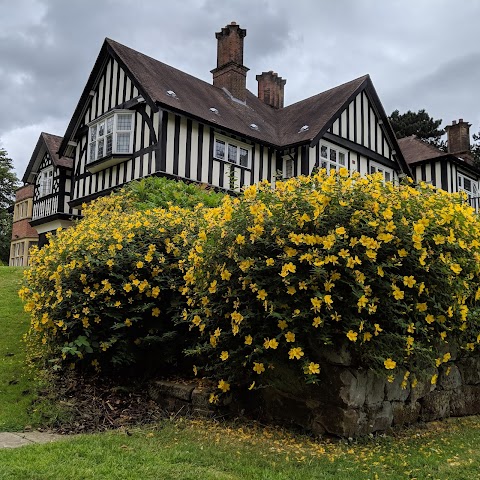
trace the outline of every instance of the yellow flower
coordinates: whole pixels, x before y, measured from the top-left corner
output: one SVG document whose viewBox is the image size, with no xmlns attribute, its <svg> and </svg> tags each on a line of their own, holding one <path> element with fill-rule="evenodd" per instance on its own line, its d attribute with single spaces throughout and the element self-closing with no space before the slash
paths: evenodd
<svg viewBox="0 0 480 480">
<path fill-rule="evenodd" d="M 247 345 L 251 345 L 253 340 L 252 336 L 251 335 L 247 335 L 246 337 L 245 335 L 245 344 Z"/>
<path fill-rule="evenodd" d="M 419 303 L 416 305 L 416 309 L 421 312 L 423 312 L 427 310 L 427 304 L 425 303 Z"/>
<path fill-rule="evenodd" d="M 363 335 L 363 341 L 366 342 L 371 340 L 373 336 L 372 335 L 371 333 L 367 332 L 366 331 Z"/>
<path fill-rule="evenodd" d="M 377 274 L 381 277 L 385 276 L 384 275 L 384 271 L 382 267 L 380 266 L 378 266 L 377 269 Z"/>
<path fill-rule="evenodd" d="M 287 291 L 288 294 L 290 295 L 294 295 L 296 293 L 296 289 L 295 286 L 288 286 Z"/>
<path fill-rule="evenodd" d="M 288 325 L 288 323 L 284 320 L 280 320 L 278 323 L 278 327 L 282 330 L 286 329 Z"/>
<path fill-rule="evenodd" d="M 330 309 L 331 304 L 333 303 L 333 300 L 330 294 L 324 296 L 323 300 L 327 305 Z"/>
<path fill-rule="evenodd" d="M 316 328 L 322 324 L 323 323 L 320 317 L 315 317 L 313 320 L 312 325 Z"/>
<path fill-rule="evenodd" d="M 220 358 L 222 359 L 222 363 L 223 362 L 228 359 L 228 352 L 224 350 L 220 355 Z"/>
<path fill-rule="evenodd" d="M 320 298 L 316 297 L 310 299 L 313 306 L 312 309 L 315 311 L 313 312 L 318 312 L 321 306 L 322 302 L 322 301 Z"/>
<path fill-rule="evenodd" d="M 158 307 L 154 307 L 152 310 L 152 316 L 157 317 L 160 315 L 160 309 Z"/>
<path fill-rule="evenodd" d="M 461 266 L 459 264 L 455 263 L 450 266 L 450 268 L 454 273 L 458 275 L 462 270 Z"/>
<path fill-rule="evenodd" d="M 213 404 L 217 404 L 219 399 L 218 395 L 211 393 L 209 397 L 209 403 Z"/>
<path fill-rule="evenodd" d="M 255 386 L 255 381 L 253 382 L 252 383 L 248 388 L 248 390 L 253 390 L 253 389 Z"/>
<path fill-rule="evenodd" d="M 245 237 L 243 235 L 239 234 L 238 234 L 236 238 L 236 243 L 240 245 L 245 244 Z"/>
<path fill-rule="evenodd" d="M 230 390 L 230 384 L 222 379 L 222 380 L 219 381 L 218 385 L 218 389 L 219 389 L 224 393 L 225 393 Z"/>
<path fill-rule="evenodd" d="M 230 280 L 232 274 L 226 269 L 223 269 L 221 273 L 221 279 L 226 281 Z"/>
<path fill-rule="evenodd" d="M 263 363 L 260 363 L 254 362 L 253 370 L 258 374 L 265 372 L 265 368 Z"/>
<path fill-rule="evenodd" d="M 385 368 L 389 370 L 397 368 L 396 367 L 396 362 L 390 358 L 389 358 L 385 360 L 384 363 Z"/>
<path fill-rule="evenodd" d="M 378 334 L 384 330 L 380 327 L 380 325 L 376 323 L 375 325 L 374 323 L 375 332 L 374 330 L 374 335 L 376 336 L 380 335 Z"/>
<path fill-rule="evenodd" d="M 434 385 L 437 383 L 438 375 L 436 374 L 434 374 L 431 379 L 431 384 Z"/>
<path fill-rule="evenodd" d="M 294 342 L 295 340 L 295 333 L 291 332 L 288 332 L 285 334 L 285 338 L 287 342 Z"/>
<path fill-rule="evenodd" d="M 435 321 L 435 317 L 431 314 L 427 314 L 425 318 L 425 321 L 429 324 L 433 323 Z"/>
<path fill-rule="evenodd" d="M 318 363 L 310 362 L 308 366 L 308 373 L 311 374 L 319 374 L 320 372 L 320 366 Z"/>
<path fill-rule="evenodd" d="M 126 326 L 129 327 L 132 325 L 132 321 L 131 320 L 127 318 L 124 323 L 125 323 Z"/>
<path fill-rule="evenodd" d="M 350 330 L 346 335 L 349 340 L 353 342 L 356 342 L 358 337 L 358 333 L 353 331 L 354 330 Z"/>
<path fill-rule="evenodd" d="M 198 369 L 196 365 L 193 365 L 193 371 L 195 376 L 199 375 L 198 374 Z"/>
<path fill-rule="evenodd" d="M 403 280 L 404 285 L 410 287 L 408 288 L 412 288 L 416 283 L 414 276 L 405 276 L 404 275 Z"/>
<path fill-rule="evenodd" d="M 139 269 L 143 268 L 144 264 L 142 261 L 138 261 L 136 264 L 136 268 Z"/>
<path fill-rule="evenodd" d="M 341 227 L 337 227 L 335 231 L 337 235 L 342 235 L 346 234 L 346 230 L 343 226 Z"/>
<path fill-rule="evenodd" d="M 273 266 L 275 262 L 273 258 L 269 258 L 267 259 L 266 260 L 266 265 L 269 266 Z"/>
<path fill-rule="evenodd" d="M 267 292 L 263 289 L 261 290 L 259 290 L 257 296 L 258 299 L 263 301 L 264 300 L 265 300 L 267 296 Z"/>
<path fill-rule="evenodd" d="M 303 355 L 304 357 L 304 353 L 301 347 L 294 347 L 289 350 L 289 359 L 297 359 L 299 360 Z"/>
<path fill-rule="evenodd" d="M 264 347 L 265 349 L 269 349 L 270 348 L 275 349 L 278 347 L 278 343 L 276 339 L 272 339 L 266 338 L 264 340 Z"/>
<path fill-rule="evenodd" d="M 128 283 L 123 286 L 125 287 L 123 287 L 126 292 L 130 292 L 132 289 L 132 285 L 129 283 Z"/>
<path fill-rule="evenodd" d="M 396 300 L 399 300 L 404 299 L 404 291 L 400 290 L 396 285 L 392 285 L 393 295 Z"/>
</svg>

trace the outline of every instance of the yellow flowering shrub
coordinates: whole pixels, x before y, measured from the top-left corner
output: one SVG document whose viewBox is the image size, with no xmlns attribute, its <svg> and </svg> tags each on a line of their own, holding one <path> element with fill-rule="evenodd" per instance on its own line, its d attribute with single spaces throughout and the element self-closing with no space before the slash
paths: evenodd
<svg viewBox="0 0 480 480">
<path fill-rule="evenodd" d="M 198 355 L 204 371 L 223 381 L 259 385 L 269 369 L 286 362 L 298 367 L 309 382 L 318 381 L 322 360 L 321 350 L 328 346 L 348 348 L 358 365 L 382 371 L 389 377 L 406 374 L 412 380 L 428 368 L 451 360 L 445 353 L 458 345 L 463 351 L 475 349 L 479 343 L 480 255 L 480 223 L 477 216 L 460 195 L 452 195 L 426 185 L 384 183 L 380 174 L 362 178 L 342 169 L 337 173 L 323 170 L 310 177 L 300 177 L 277 183 L 274 191 L 267 182 L 247 188 L 240 198 L 225 197 L 221 206 L 205 212 L 206 225 L 190 251 L 187 262 L 183 265 L 186 302 L 183 319 L 198 336 L 198 343 L 188 353 Z"/>
<path fill-rule="evenodd" d="M 57 231 L 46 246 L 32 254 L 32 267 L 25 272 L 25 282 L 20 294 L 31 317 L 30 345 L 43 345 L 42 357 L 55 369 L 76 365 L 107 370 L 130 363 L 162 369 L 168 364 L 178 364 L 189 330 L 174 325 L 171 319 L 172 304 L 181 303 L 182 297 L 178 289 L 182 277 L 178 266 L 182 251 L 187 250 L 188 238 L 194 230 L 201 210 L 175 207 L 140 210 L 133 194 L 123 193 L 102 198 L 84 208 L 84 218 L 69 229 Z"/>
</svg>

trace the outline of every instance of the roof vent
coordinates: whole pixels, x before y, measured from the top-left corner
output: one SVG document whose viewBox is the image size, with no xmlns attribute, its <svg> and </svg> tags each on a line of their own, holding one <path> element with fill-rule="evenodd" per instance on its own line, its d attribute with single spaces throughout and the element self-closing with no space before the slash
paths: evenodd
<svg viewBox="0 0 480 480">
<path fill-rule="evenodd" d="M 167 92 L 167 96 L 168 95 L 174 98 L 178 98 L 176 93 L 172 90 L 168 90 Z"/>
<path fill-rule="evenodd" d="M 214 108 L 216 107 L 212 107 L 208 109 L 213 113 L 217 114 L 218 116 L 219 112 L 218 109 Z"/>
<path fill-rule="evenodd" d="M 250 128 L 253 130 L 259 130 L 259 129 L 258 125 L 257 125 L 253 123 L 251 125 L 250 123 Z"/>
<path fill-rule="evenodd" d="M 302 126 L 298 133 L 302 133 L 307 131 L 309 130 L 309 126 L 307 125 L 303 125 L 305 126 Z"/>
</svg>

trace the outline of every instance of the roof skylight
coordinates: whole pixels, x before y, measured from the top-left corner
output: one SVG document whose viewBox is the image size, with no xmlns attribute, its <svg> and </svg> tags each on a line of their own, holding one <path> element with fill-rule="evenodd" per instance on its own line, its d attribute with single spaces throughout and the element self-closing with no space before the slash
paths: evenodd
<svg viewBox="0 0 480 480">
<path fill-rule="evenodd" d="M 208 109 L 213 113 L 217 114 L 219 113 L 218 109 L 214 108 L 216 107 L 212 107 Z"/>
<path fill-rule="evenodd" d="M 259 130 L 259 129 L 258 125 L 257 125 L 253 123 L 251 125 L 250 123 L 250 128 L 254 130 Z"/>
<path fill-rule="evenodd" d="M 309 130 L 309 126 L 307 125 L 305 125 L 301 127 L 298 133 L 302 133 L 307 131 Z"/>
<path fill-rule="evenodd" d="M 167 92 L 167 96 L 168 95 L 174 98 L 178 98 L 177 94 L 172 90 L 168 90 Z"/>
</svg>

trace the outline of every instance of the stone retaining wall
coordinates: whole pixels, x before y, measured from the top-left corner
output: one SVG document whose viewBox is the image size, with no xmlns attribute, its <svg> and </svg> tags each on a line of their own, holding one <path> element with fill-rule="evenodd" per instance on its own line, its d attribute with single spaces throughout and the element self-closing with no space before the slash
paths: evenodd
<svg viewBox="0 0 480 480">
<path fill-rule="evenodd" d="M 402 388 L 400 375 L 390 384 L 383 378 L 376 376 L 374 372 L 356 368 L 351 365 L 347 354 L 329 355 L 329 362 L 323 361 L 319 384 L 307 386 L 301 377 L 293 373 L 288 367 L 275 369 L 275 375 L 270 378 L 272 386 L 248 393 L 232 401 L 232 397 L 224 398 L 220 406 L 213 406 L 208 402 L 212 387 L 161 381 L 153 384 L 149 394 L 169 411 L 201 414 L 234 413 L 244 410 L 259 418 L 270 421 L 298 425 L 316 434 L 331 434 L 343 437 L 353 437 L 386 430 L 393 426 L 413 424 L 420 421 L 427 422 L 448 417 L 480 414 L 480 357 L 468 357 L 449 363 L 450 372 L 447 376 L 447 367 L 441 367 L 428 373 L 426 382 L 419 382 L 415 388 Z M 430 379 L 435 372 L 438 376 L 438 382 L 432 386 Z"/>
</svg>

